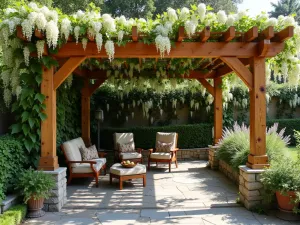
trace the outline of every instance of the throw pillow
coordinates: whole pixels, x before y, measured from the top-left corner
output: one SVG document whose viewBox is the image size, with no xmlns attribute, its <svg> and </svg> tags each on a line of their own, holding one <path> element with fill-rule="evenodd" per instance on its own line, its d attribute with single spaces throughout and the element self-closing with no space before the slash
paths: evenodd
<svg viewBox="0 0 300 225">
<path fill-rule="evenodd" d="M 84 147 L 81 147 L 79 148 L 82 158 L 83 161 L 87 161 L 93 159 L 99 158 L 98 155 L 97 150 L 95 146 L 96 145 L 93 145 L 88 148 Z"/>
<path fill-rule="evenodd" d="M 168 143 L 157 141 L 156 146 L 156 152 L 170 152 L 172 150 L 173 142 Z"/>
<path fill-rule="evenodd" d="M 119 146 L 119 151 L 123 153 L 128 152 L 134 152 L 135 150 L 135 145 L 133 141 L 132 142 L 126 143 L 120 143 Z"/>
</svg>

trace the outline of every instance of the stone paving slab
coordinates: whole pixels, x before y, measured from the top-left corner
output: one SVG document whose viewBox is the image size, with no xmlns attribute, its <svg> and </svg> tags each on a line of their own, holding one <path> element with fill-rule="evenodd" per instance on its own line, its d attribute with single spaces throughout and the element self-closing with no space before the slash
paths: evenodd
<svg viewBox="0 0 300 225">
<path fill-rule="evenodd" d="M 179 163 L 179 169 L 172 168 L 172 173 L 169 173 L 167 165 L 161 165 L 157 168 L 153 167 L 147 173 L 147 186 L 143 188 L 141 179 L 124 182 L 124 190 L 118 190 L 118 183 L 115 179 L 112 186 L 109 183 L 109 176 L 99 176 L 99 188 L 95 187 L 95 182 L 91 179 L 75 179 L 69 187 L 67 191 L 68 201 L 60 213 L 46 213 L 45 217 L 27 220 L 23 224 L 64 225 L 70 224 L 87 225 L 117 225 L 121 224 L 132 225 L 166 224 L 203 225 L 244 224 L 254 225 L 257 224 L 300 224 L 299 222 L 287 222 L 272 216 L 259 215 L 251 212 L 237 204 L 236 200 L 238 196 L 238 188 L 222 174 L 206 168 L 206 161 L 185 161 Z"/>
</svg>

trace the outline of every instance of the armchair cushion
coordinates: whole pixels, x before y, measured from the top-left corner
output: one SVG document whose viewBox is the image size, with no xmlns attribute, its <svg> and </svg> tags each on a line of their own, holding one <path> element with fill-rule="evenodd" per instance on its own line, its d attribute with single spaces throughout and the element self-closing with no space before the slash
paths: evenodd
<svg viewBox="0 0 300 225">
<path fill-rule="evenodd" d="M 151 154 L 150 153 L 150 158 L 153 159 L 164 159 L 168 160 L 171 159 L 171 153 L 161 152 L 156 152 Z"/>
<path fill-rule="evenodd" d="M 119 143 L 119 151 L 123 153 L 130 152 L 135 152 L 135 146 L 134 141 L 130 141 L 132 142 L 124 143 Z"/>
<path fill-rule="evenodd" d="M 117 145 L 127 143 L 134 142 L 134 138 L 133 133 L 114 133 L 114 146 L 115 150 L 119 150 L 119 146 Z"/>
<path fill-rule="evenodd" d="M 82 157 L 79 148 L 81 147 L 85 147 L 85 145 L 81 137 L 63 143 L 63 146 L 66 157 L 68 161 L 82 161 Z M 78 163 L 74 163 L 73 162 L 72 167 L 76 167 L 80 164 Z"/>
<path fill-rule="evenodd" d="M 98 157 L 98 153 L 95 145 L 94 145 L 87 148 L 83 146 L 79 148 L 82 158 L 83 161 L 88 160 L 100 158 Z"/>
<path fill-rule="evenodd" d="M 77 167 L 73 168 L 72 171 L 74 173 L 93 173 L 93 171 L 90 166 L 90 163 L 80 163 Z M 99 159 L 94 159 L 89 161 L 96 161 L 96 164 L 93 164 L 94 169 L 97 171 L 99 171 L 106 162 L 106 159 L 104 158 L 97 158 Z"/>
<path fill-rule="evenodd" d="M 142 158 L 142 154 L 135 152 L 127 152 L 125 153 L 121 153 L 120 156 L 121 160 L 125 160 L 132 159 Z"/>
<path fill-rule="evenodd" d="M 168 153 L 172 150 L 173 144 L 173 142 L 168 143 L 157 141 L 156 146 L 156 152 L 168 152 Z"/>
<path fill-rule="evenodd" d="M 172 145 L 171 149 L 172 149 L 176 148 L 177 144 L 177 133 L 174 132 L 170 133 L 161 132 L 157 132 L 156 137 L 156 144 L 157 144 L 159 140 L 159 142 L 168 143 L 172 143 Z"/>
</svg>

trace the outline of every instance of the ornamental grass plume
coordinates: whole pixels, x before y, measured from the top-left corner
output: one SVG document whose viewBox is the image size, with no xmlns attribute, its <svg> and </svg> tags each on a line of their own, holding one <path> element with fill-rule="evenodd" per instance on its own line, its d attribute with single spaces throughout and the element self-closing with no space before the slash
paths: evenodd
<svg viewBox="0 0 300 225">
<path fill-rule="evenodd" d="M 249 127 L 244 124 L 240 126 L 236 121 L 232 129 L 224 128 L 222 138 L 218 144 L 220 147 L 217 153 L 217 157 L 232 166 L 236 171 L 240 165 L 245 165 L 247 161 L 248 156 L 250 153 L 250 131 Z M 290 140 L 290 136 L 284 136 L 285 128 L 278 132 L 278 123 L 276 123 L 271 127 L 266 129 L 266 150 L 270 160 L 277 157 L 284 155 Z"/>
</svg>

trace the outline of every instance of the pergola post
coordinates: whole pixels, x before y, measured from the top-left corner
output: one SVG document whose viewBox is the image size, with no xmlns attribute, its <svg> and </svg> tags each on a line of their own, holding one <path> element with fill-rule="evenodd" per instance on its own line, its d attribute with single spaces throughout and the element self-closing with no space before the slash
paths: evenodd
<svg viewBox="0 0 300 225">
<path fill-rule="evenodd" d="M 81 94 L 82 94 L 81 99 L 81 115 L 82 133 L 82 138 L 85 143 L 86 146 L 90 146 L 91 142 L 90 137 L 90 96 L 89 83 L 89 79 L 85 78 L 84 81 L 84 86 L 83 86 Z"/>
<path fill-rule="evenodd" d="M 268 162 L 268 157 L 266 154 L 266 86 L 265 63 L 265 57 L 253 57 L 250 61 L 250 69 L 253 75 L 253 88 L 249 91 L 250 97 L 250 153 L 248 159 L 247 166 L 253 169 L 261 169 L 269 165 Z"/>
<path fill-rule="evenodd" d="M 217 144 L 221 138 L 222 137 L 223 123 L 223 112 L 222 93 L 222 77 L 216 77 L 218 78 L 214 78 L 214 144 Z"/>
<path fill-rule="evenodd" d="M 48 70 L 45 66 L 43 69 L 43 73 L 42 77 L 43 77 L 41 85 L 41 93 L 46 96 L 44 103 L 46 106 L 44 113 L 48 116 L 45 120 L 41 122 L 41 156 L 38 168 L 39 170 L 52 171 L 56 170 L 59 166 L 58 163 L 58 159 L 56 153 L 56 90 L 54 89 L 53 74 L 53 66 Z"/>
</svg>

